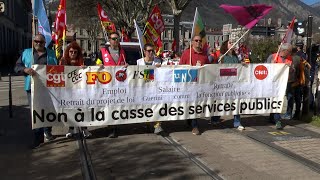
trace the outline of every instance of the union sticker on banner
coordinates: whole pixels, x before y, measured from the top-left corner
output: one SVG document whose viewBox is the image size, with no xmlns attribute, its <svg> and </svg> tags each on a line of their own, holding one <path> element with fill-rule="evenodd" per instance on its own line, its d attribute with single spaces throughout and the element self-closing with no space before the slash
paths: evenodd
<svg viewBox="0 0 320 180">
<path fill-rule="evenodd" d="M 174 70 L 174 82 L 197 82 L 198 80 L 198 69 L 178 69 Z"/>
<path fill-rule="evenodd" d="M 47 66 L 46 67 L 46 71 L 47 87 L 65 87 L 65 81 L 64 70 L 64 66 L 53 66 L 49 65 Z"/>
</svg>

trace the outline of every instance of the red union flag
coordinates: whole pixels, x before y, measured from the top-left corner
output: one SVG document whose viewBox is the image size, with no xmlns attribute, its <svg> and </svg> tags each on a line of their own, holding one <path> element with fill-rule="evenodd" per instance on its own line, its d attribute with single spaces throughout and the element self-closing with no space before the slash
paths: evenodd
<svg viewBox="0 0 320 180">
<path fill-rule="evenodd" d="M 282 43 L 291 43 L 292 35 L 293 35 L 293 31 L 295 20 L 296 18 L 294 17 L 291 22 L 284 37 L 283 38 Z"/>
<path fill-rule="evenodd" d="M 272 6 L 268 6 L 263 4 L 256 4 L 248 6 L 234 6 L 223 4 L 219 6 L 225 10 L 225 12 L 229 13 L 237 20 L 240 25 L 244 26 L 248 29 L 250 29 L 262 18 L 269 13 L 269 12 L 272 8 Z"/>
<path fill-rule="evenodd" d="M 97 7 L 98 15 L 100 19 L 102 25 L 108 33 L 113 32 L 117 31 L 116 30 L 114 23 L 112 22 L 111 21 L 104 10 L 102 8 L 100 4 L 101 3 L 97 3 Z"/>
<path fill-rule="evenodd" d="M 56 18 L 54 26 L 55 31 L 53 31 L 55 43 L 56 54 L 57 58 L 59 58 L 61 57 L 62 47 L 63 40 L 65 40 L 66 24 L 66 0 L 60 0 L 60 2 L 57 13 L 56 14 Z"/>
<path fill-rule="evenodd" d="M 143 34 L 145 38 L 147 43 L 150 43 L 158 47 L 159 48 L 157 45 L 159 41 L 160 40 L 158 40 L 161 34 L 164 30 L 165 29 L 164 24 L 163 18 L 162 17 L 161 12 L 158 6 L 156 5 L 152 11 L 152 12 L 149 17 L 146 24 L 145 30 Z"/>
</svg>

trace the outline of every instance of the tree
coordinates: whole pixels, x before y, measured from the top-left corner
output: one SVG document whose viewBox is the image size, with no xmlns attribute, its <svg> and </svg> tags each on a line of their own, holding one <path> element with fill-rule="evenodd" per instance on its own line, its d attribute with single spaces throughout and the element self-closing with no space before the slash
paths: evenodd
<svg viewBox="0 0 320 180">
<path fill-rule="evenodd" d="M 272 37 L 268 37 L 268 38 L 259 39 L 258 41 L 254 39 L 250 38 L 249 38 L 247 42 L 249 42 L 248 46 L 252 53 L 250 56 L 250 59 L 252 63 L 264 63 L 267 59 L 270 54 L 275 53 L 277 52 L 278 44 L 279 42 Z"/>
<path fill-rule="evenodd" d="M 175 42 L 180 42 L 179 36 L 179 32 L 180 22 L 181 16 L 183 11 L 188 5 L 191 1 L 192 0 L 166 0 L 167 4 L 168 2 L 171 8 L 172 12 L 172 13 L 174 17 L 174 39 L 177 41 Z M 176 51 L 179 52 L 180 50 L 180 46 L 177 46 Z"/>
</svg>

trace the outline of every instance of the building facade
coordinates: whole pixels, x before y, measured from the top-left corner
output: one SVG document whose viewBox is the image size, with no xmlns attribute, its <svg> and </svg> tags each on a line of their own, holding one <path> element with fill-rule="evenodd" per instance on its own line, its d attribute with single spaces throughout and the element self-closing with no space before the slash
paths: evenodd
<svg viewBox="0 0 320 180">
<path fill-rule="evenodd" d="M 1 0 L 5 6 L 5 11 L 2 13 L 0 13 L 0 40 L 1 38 L 0 45 L 0 66 L 3 70 L 8 68 L 12 69 L 16 61 L 19 56 L 19 52 L 26 48 L 30 48 L 32 45 L 32 15 L 31 13 L 32 9 L 31 0 Z"/>
</svg>

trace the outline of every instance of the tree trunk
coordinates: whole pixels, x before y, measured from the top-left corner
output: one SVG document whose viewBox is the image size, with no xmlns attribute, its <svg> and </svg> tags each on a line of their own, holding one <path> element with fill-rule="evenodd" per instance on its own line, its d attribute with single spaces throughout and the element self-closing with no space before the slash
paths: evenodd
<svg viewBox="0 0 320 180">
<path fill-rule="evenodd" d="M 180 27 L 179 25 L 181 17 L 181 13 L 178 14 L 174 14 L 174 33 L 173 33 L 175 41 L 176 41 L 176 52 L 180 52 L 180 31 L 179 33 Z"/>
</svg>

